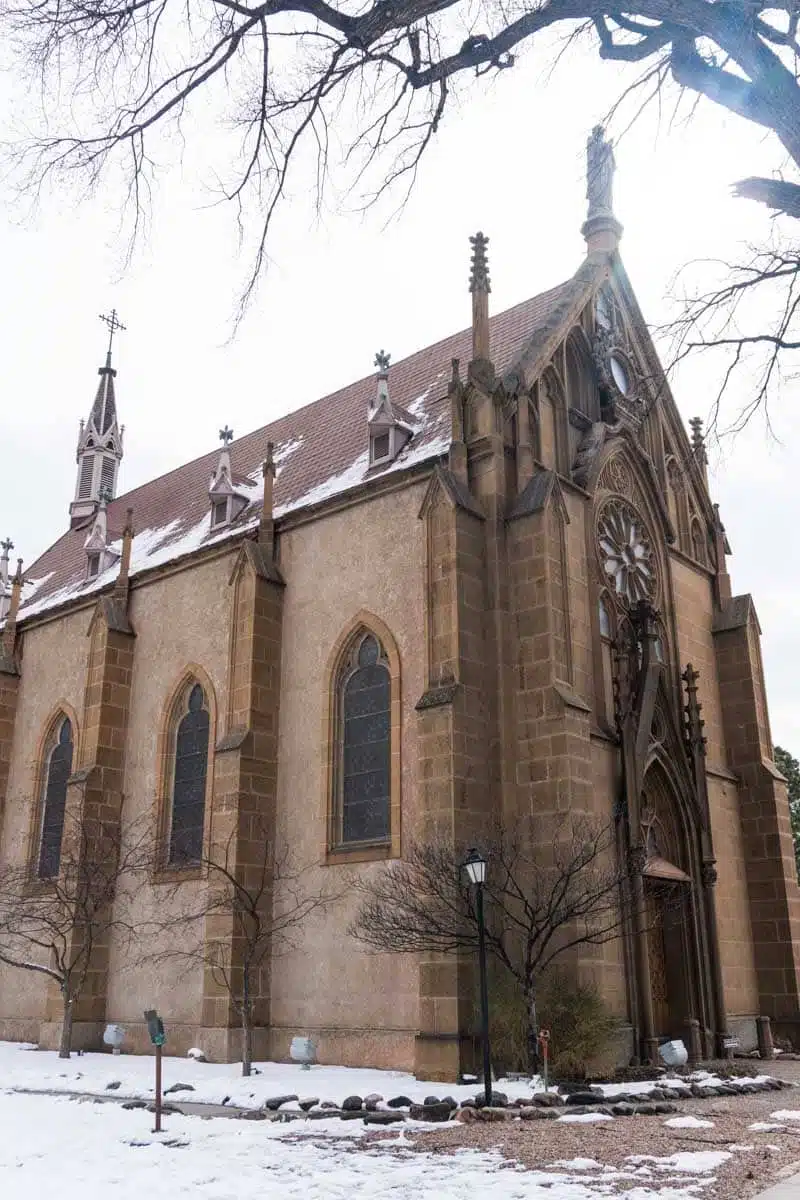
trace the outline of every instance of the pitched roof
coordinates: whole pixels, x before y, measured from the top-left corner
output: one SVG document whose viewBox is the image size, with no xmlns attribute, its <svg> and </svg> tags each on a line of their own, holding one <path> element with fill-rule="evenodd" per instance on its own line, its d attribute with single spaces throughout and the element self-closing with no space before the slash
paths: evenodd
<svg viewBox="0 0 800 1200">
<path fill-rule="evenodd" d="M 270 440 L 275 447 L 274 517 L 314 506 L 377 479 L 442 456 L 449 447 L 450 424 L 446 390 L 454 357 L 465 363 L 471 358 L 471 332 L 469 327 L 392 365 L 390 379 L 392 406 L 403 409 L 416 431 L 397 458 L 383 467 L 370 467 L 367 439 L 368 402 L 374 398 L 375 375 L 368 376 L 230 443 L 229 450 L 234 476 L 259 481 L 236 489 L 250 496 L 249 504 L 233 524 L 211 534 L 208 489 L 220 454 L 217 449 L 115 499 L 108 504 L 108 529 L 122 529 L 127 508 L 133 509 L 136 534 L 133 544 L 130 577 L 235 537 L 258 523 L 263 493 L 261 466 Z M 85 528 L 70 529 L 27 569 L 19 620 L 68 604 L 109 585 L 116 575 L 116 565 L 90 581 L 86 581 Z M 490 325 L 492 359 L 500 376 L 513 366 L 542 331 L 587 285 L 586 275 L 579 271 L 574 278 L 492 317 Z"/>
</svg>

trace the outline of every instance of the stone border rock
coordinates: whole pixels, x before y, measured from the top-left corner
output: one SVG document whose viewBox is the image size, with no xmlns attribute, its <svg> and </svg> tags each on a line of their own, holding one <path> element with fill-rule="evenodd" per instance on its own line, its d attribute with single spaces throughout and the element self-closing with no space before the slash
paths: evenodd
<svg viewBox="0 0 800 1200">
<path fill-rule="evenodd" d="M 679 1101 L 748 1095 L 794 1087 L 789 1081 L 770 1077 L 757 1082 L 751 1078 L 736 1085 L 726 1081 L 710 1084 L 677 1076 L 662 1078 L 646 1091 L 620 1092 L 613 1096 L 605 1096 L 600 1085 L 588 1085 L 579 1089 L 572 1087 L 564 1092 L 550 1091 L 512 1100 L 505 1093 L 493 1092 L 491 1105 L 486 1106 L 483 1092 L 459 1102 L 451 1096 L 428 1095 L 420 1104 L 403 1095 L 387 1100 L 375 1092 L 364 1098 L 357 1095 L 347 1096 L 339 1106 L 330 1101 L 320 1101 L 316 1098 L 300 1099 L 295 1095 L 276 1096 L 265 1100 L 259 1117 L 247 1115 L 242 1119 L 269 1119 L 282 1121 L 331 1119 L 363 1120 L 365 1124 L 377 1127 L 410 1120 L 434 1124 L 455 1120 L 463 1123 L 500 1121 L 518 1118 L 524 1120 L 552 1120 L 562 1116 L 600 1114 L 613 1117 L 669 1115 L 679 1111 Z"/>
</svg>

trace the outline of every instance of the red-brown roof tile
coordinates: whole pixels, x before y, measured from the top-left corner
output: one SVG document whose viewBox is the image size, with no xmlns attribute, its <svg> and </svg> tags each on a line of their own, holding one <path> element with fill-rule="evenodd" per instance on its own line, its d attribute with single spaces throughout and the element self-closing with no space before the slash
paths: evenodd
<svg viewBox="0 0 800 1200">
<path fill-rule="evenodd" d="M 367 411 L 375 392 L 375 375 L 370 375 L 230 443 L 229 451 L 235 477 L 259 480 L 268 442 L 274 442 L 277 468 L 274 496 L 275 517 L 303 508 L 385 474 L 445 453 L 450 424 L 446 396 L 452 358 L 466 364 L 471 357 L 471 329 L 465 329 L 390 366 L 389 386 L 392 403 L 402 407 L 414 421 L 417 431 L 399 457 L 385 468 L 367 470 Z M 171 561 L 256 522 L 260 508 L 260 488 L 254 490 L 253 500 L 234 526 L 212 536 L 208 527 L 208 486 L 220 454 L 217 449 L 113 500 L 108 507 L 108 529 L 122 529 L 127 508 L 133 508 L 136 533 L 131 574 Z M 20 619 L 57 607 L 110 583 L 116 567 L 87 585 L 84 544 L 89 527 L 69 530 L 27 569 Z M 491 318 L 491 357 L 500 375 L 516 361 L 537 329 L 568 300 L 579 281 L 577 277 Z"/>
</svg>

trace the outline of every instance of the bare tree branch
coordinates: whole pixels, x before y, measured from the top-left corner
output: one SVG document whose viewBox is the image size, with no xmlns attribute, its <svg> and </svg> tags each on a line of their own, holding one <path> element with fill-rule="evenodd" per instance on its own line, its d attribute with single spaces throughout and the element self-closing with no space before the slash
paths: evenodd
<svg viewBox="0 0 800 1200">
<path fill-rule="evenodd" d="M 794 169 L 800 168 L 800 49 L 797 4 L 696 0 L 642 0 L 624 7 L 595 0 L 523 0 L 519 5 L 489 4 L 475 9 L 462 0 L 219 0 L 0 0 L 0 30 L 24 89 L 40 97 L 41 121 L 31 136 L 32 110 L 24 111 L 25 133 L 6 153 L 26 201 L 47 185 L 80 183 L 90 189 L 112 179 L 126 212 L 133 214 L 132 239 L 139 237 L 155 171 L 181 155 L 184 145 L 203 143 L 211 124 L 224 124 L 230 132 L 213 139 L 210 168 L 220 202 L 232 205 L 248 264 L 238 314 L 240 319 L 267 264 L 270 235 L 282 202 L 302 188 L 319 211 L 331 173 L 342 173 L 348 193 L 357 187 L 361 203 L 369 206 L 393 190 L 402 207 L 456 95 L 515 65 L 520 47 L 539 48 L 547 31 L 564 31 L 564 54 L 588 33 L 602 60 L 642 65 L 642 74 L 623 94 L 636 99 L 633 121 L 650 103 L 660 106 L 671 79 L 679 97 L 705 98 L 775 135 Z M 750 177 L 737 182 L 734 191 L 791 218 L 800 216 L 800 181 Z M 747 336 L 770 340 L 782 354 L 797 340 L 783 317 L 781 334 L 762 328 Z M 731 346 L 734 366 L 744 365 L 753 340 Z M 777 361 L 763 373 L 768 387 L 775 387 Z M 757 406 L 766 402 L 767 390 L 760 388 Z"/>
<path fill-rule="evenodd" d="M 153 852 L 148 830 L 137 824 L 121 829 L 89 822 L 76 829 L 66 823 L 58 875 L 44 880 L 34 877 L 27 865 L 0 869 L 0 961 L 10 967 L 43 975 L 57 984 L 62 996 L 63 1016 L 60 1057 L 69 1057 L 74 1009 L 83 993 L 98 945 L 105 944 L 113 934 L 115 940 L 131 941 L 138 937 L 132 914 L 132 900 L 146 879 Z"/>
<path fill-rule="evenodd" d="M 536 995 L 542 976 L 559 958 L 580 947 L 601 945 L 620 937 L 626 917 L 626 870 L 617 864 L 614 828 L 577 818 L 565 820 L 554 837 L 550 861 L 536 844 L 534 822 L 524 822 L 512 831 L 497 826 L 484 846 L 489 860 L 486 888 L 486 949 L 511 973 L 524 997 L 528 1019 L 529 1055 L 536 1058 Z M 473 893 L 461 870 L 467 849 L 439 840 L 412 844 L 404 860 L 391 863 L 373 875 L 354 880 L 354 888 L 364 897 L 349 933 L 364 944 L 381 952 L 450 954 L 478 949 L 478 922 Z"/>
<path fill-rule="evenodd" d="M 325 911 L 342 896 L 329 877 L 320 885 L 314 878 L 314 865 L 299 865 L 289 847 L 272 841 L 265 826 L 254 817 L 251 842 L 258 844 L 259 852 L 243 858 L 234 833 L 222 847 L 215 847 L 199 864 L 207 880 L 199 896 L 179 881 L 166 889 L 162 903 L 163 918 L 148 923 L 148 938 L 155 944 L 146 957 L 158 963 L 173 961 L 199 965 L 210 972 L 217 986 L 226 994 L 240 1020 L 242 1040 L 242 1075 L 251 1075 L 253 1052 L 253 1031 L 262 990 L 262 976 L 268 972 L 275 957 L 294 947 L 304 925 L 315 912 Z"/>
</svg>

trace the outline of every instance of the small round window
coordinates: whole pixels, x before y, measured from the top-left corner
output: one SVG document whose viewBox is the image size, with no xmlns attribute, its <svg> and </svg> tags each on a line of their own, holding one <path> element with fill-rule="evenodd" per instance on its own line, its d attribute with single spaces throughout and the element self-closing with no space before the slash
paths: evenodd
<svg viewBox="0 0 800 1200">
<path fill-rule="evenodd" d="M 610 361 L 610 367 L 612 376 L 615 384 L 621 393 L 625 395 L 629 392 L 630 384 L 628 369 L 622 359 L 616 355 L 612 355 Z"/>
</svg>

